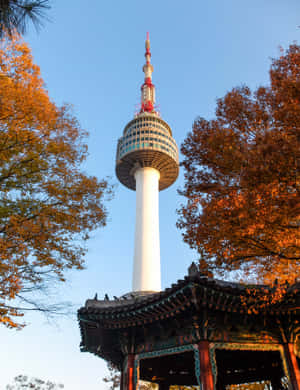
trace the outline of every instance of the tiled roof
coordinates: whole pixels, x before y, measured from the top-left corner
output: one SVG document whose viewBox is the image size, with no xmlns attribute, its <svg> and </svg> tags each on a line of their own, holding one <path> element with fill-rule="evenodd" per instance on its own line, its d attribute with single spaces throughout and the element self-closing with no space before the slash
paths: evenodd
<svg viewBox="0 0 300 390">
<path fill-rule="evenodd" d="M 268 291 L 272 293 L 272 288 L 261 285 L 246 285 L 218 280 L 206 277 L 198 272 L 194 272 L 163 291 L 156 293 L 151 292 L 137 293 L 129 293 L 119 298 L 115 297 L 110 301 L 107 295 L 105 300 L 88 299 L 83 307 L 78 310 L 78 319 L 82 337 L 81 347 L 82 351 L 89 351 L 109 361 L 119 364 L 122 360 L 122 353 L 120 349 L 119 338 L 123 333 L 134 332 L 142 327 L 151 327 L 169 321 L 174 324 L 193 317 L 202 313 L 204 309 L 210 312 L 223 312 L 224 314 L 248 318 L 252 316 L 254 321 L 257 315 L 262 315 L 269 318 L 273 322 L 272 318 L 277 316 L 292 315 L 298 317 L 300 313 L 300 283 L 288 288 L 288 292 L 283 301 L 268 305 L 259 305 L 261 297 Z M 252 307 L 256 307 L 255 311 L 248 310 Z"/>
<path fill-rule="evenodd" d="M 200 272 L 178 281 L 170 287 L 158 293 L 152 293 L 144 294 L 132 293 L 114 300 L 101 300 L 91 299 L 87 300 L 85 306 L 78 310 L 79 320 L 84 317 L 103 322 L 103 326 L 108 327 L 128 327 L 131 323 L 134 327 L 134 321 L 153 322 L 153 316 L 158 319 L 162 319 L 173 312 L 184 310 L 192 305 L 197 306 L 207 306 L 212 309 L 230 312 L 248 312 L 249 305 L 254 305 L 259 300 L 259 296 L 264 294 L 266 290 L 271 291 L 269 287 L 261 285 L 245 285 L 238 283 L 228 282 L 205 277 Z M 285 311 L 296 310 L 297 306 L 294 297 L 299 295 L 300 285 L 298 284 L 289 289 L 290 293 L 289 298 L 285 298 L 284 302 L 278 303 L 276 305 L 263 307 L 263 311 L 284 313 Z M 249 293 L 249 289 L 256 292 L 256 299 Z M 291 303 L 291 295 L 293 299 Z"/>
</svg>

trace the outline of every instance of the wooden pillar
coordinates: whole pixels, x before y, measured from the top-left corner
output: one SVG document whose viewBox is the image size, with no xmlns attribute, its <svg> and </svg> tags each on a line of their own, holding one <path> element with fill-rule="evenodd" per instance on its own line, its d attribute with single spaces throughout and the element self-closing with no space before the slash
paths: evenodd
<svg viewBox="0 0 300 390">
<path fill-rule="evenodd" d="M 201 389 L 204 390 L 214 390 L 214 380 L 212 370 L 212 366 L 210 361 L 209 346 L 209 342 L 207 341 L 200 341 L 198 345 L 199 350 L 200 370 L 200 375 Z"/>
<path fill-rule="evenodd" d="M 134 377 L 134 354 L 130 354 L 128 355 L 127 372 L 127 381 L 125 390 L 135 390 Z"/>
<path fill-rule="evenodd" d="M 120 390 L 125 390 L 124 387 L 124 373 L 123 369 L 122 369 L 120 377 Z"/>
<path fill-rule="evenodd" d="M 285 353 L 289 370 L 289 371 L 291 378 L 291 382 L 294 390 L 300 390 L 300 372 L 298 364 L 295 353 L 294 352 L 294 347 L 292 343 L 289 343 L 284 345 Z"/>
</svg>

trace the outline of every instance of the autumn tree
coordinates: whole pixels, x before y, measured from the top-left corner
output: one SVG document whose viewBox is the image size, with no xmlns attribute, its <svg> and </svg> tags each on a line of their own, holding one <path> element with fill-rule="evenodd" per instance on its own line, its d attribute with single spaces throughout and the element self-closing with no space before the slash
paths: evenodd
<svg viewBox="0 0 300 390">
<path fill-rule="evenodd" d="M 24 375 L 19 375 L 14 378 L 14 379 L 13 383 L 6 386 L 6 390 L 56 390 L 63 389 L 64 387 L 65 386 L 61 384 L 57 384 L 51 381 L 45 381 L 38 378 L 29 378 L 28 376 Z"/>
<path fill-rule="evenodd" d="M 13 40 L 7 39 L 0 40 L 0 237 L 0 322 L 10 327 L 18 326 L 16 318 L 27 310 L 34 309 L 48 311 L 49 307 L 39 307 L 32 294 L 45 288 L 56 281 L 65 281 L 65 271 L 69 269 L 82 269 L 84 255 L 86 251 L 84 242 L 88 239 L 90 231 L 106 224 L 106 211 L 102 202 L 111 191 L 105 180 L 99 181 L 95 177 L 89 176 L 82 170 L 81 165 L 87 157 L 86 132 L 81 127 L 67 106 L 58 107 L 50 99 L 43 83 L 38 66 L 34 65 L 29 47 L 16 36 Z"/>
<path fill-rule="evenodd" d="M 233 89 L 218 101 L 214 119 L 197 118 L 181 149 L 184 156 L 183 162 L 185 181 L 184 188 L 180 192 L 188 201 L 179 211 L 178 225 L 183 231 L 184 241 L 199 252 L 200 266 L 203 271 L 224 274 L 229 271 L 241 270 L 244 276 L 255 276 L 262 281 L 294 282 L 300 272 L 300 183 L 299 178 L 300 142 L 300 47 L 294 44 L 277 59 L 273 59 L 270 70 L 270 85 L 259 87 L 254 93 L 246 86 Z"/>
<path fill-rule="evenodd" d="M 115 366 L 108 362 L 107 366 L 108 370 L 108 374 L 107 376 L 103 378 L 103 381 L 108 384 L 110 385 L 109 390 L 115 390 L 120 389 L 120 384 L 121 376 L 120 372 Z M 138 390 L 158 390 L 158 385 L 154 383 L 140 380 L 139 379 Z M 172 390 L 179 390 L 177 387 Z M 184 390 L 185 389 L 180 389 L 180 390 Z M 191 389 L 189 390 L 193 390 L 195 389 Z"/>
<path fill-rule="evenodd" d="M 46 17 L 45 11 L 50 8 L 48 0 L 0 0 L 0 38 L 2 38 L 7 32 L 10 38 L 15 31 L 23 35 L 26 31 L 28 22 L 32 22 L 36 29 L 39 29 Z"/>
<path fill-rule="evenodd" d="M 121 376 L 120 372 L 113 364 L 109 363 L 107 364 L 108 374 L 108 375 L 103 378 L 103 381 L 108 384 L 110 385 L 109 390 L 116 390 L 120 388 L 120 380 Z"/>
</svg>

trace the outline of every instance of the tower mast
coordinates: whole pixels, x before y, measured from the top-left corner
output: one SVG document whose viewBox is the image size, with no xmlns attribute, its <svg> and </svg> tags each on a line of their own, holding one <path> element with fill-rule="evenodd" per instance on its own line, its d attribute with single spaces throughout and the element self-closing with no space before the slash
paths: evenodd
<svg viewBox="0 0 300 390">
<path fill-rule="evenodd" d="M 141 108 L 139 114 L 127 124 L 118 142 L 116 162 L 116 174 L 121 183 L 131 189 L 136 191 L 136 218 L 133 279 L 132 287 L 134 291 L 161 291 L 160 261 L 159 218 L 159 191 L 169 187 L 177 178 L 179 172 L 178 149 L 175 141 L 172 136 L 172 131 L 168 124 L 160 118 L 155 109 L 155 87 L 152 82 L 153 67 L 150 61 L 151 57 L 149 34 L 148 32 L 145 44 L 146 50 L 145 55 L 146 62 L 143 68 L 144 76 L 144 82 L 141 88 Z"/>
<path fill-rule="evenodd" d="M 150 62 L 151 58 L 150 45 L 149 32 L 147 32 L 147 36 L 145 44 L 145 50 L 146 48 L 145 56 L 146 62 L 143 67 L 143 71 L 145 75 L 144 79 L 144 83 L 141 88 L 141 112 L 154 112 L 155 96 L 155 87 L 152 83 L 152 77 L 153 67 Z"/>
</svg>

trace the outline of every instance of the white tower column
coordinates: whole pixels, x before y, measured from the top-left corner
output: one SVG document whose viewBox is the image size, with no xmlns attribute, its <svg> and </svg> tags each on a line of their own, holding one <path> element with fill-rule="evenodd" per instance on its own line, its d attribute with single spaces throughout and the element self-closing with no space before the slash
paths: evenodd
<svg viewBox="0 0 300 390">
<path fill-rule="evenodd" d="M 134 174 L 136 182 L 136 216 L 135 239 L 134 261 L 133 280 L 133 291 L 161 291 L 160 258 L 159 225 L 159 182 L 160 174 L 158 170 L 150 167 L 138 168 Z"/>
</svg>

